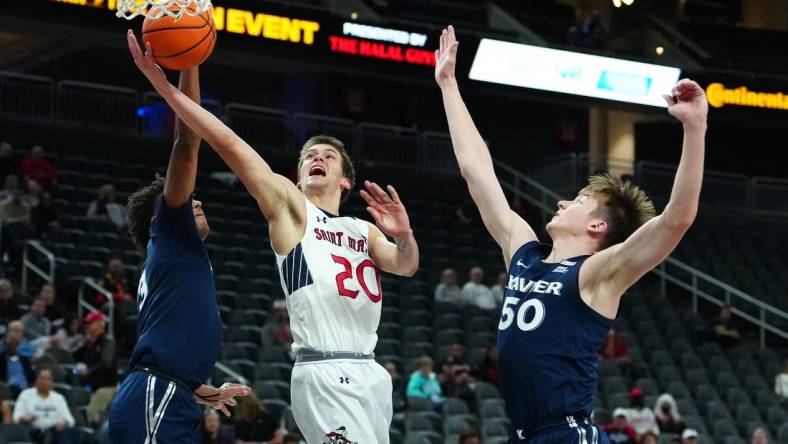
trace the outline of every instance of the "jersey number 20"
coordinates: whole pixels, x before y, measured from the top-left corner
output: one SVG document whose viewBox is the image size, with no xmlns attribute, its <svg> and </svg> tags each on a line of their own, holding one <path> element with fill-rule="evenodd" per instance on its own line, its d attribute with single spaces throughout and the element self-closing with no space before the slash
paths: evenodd
<svg viewBox="0 0 788 444">
<path fill-rule="evenodd" d="M 507 297 L 504 302 L 501 318 L 498 326 L 499 330 L 505 330 L 514 323 L 516 317 L 517 327 L 523 331 L 530 331 L 536 329 L 543 322 L 545 315 L 545 308 L 543 303 L 538 299 L 531 299 L 524 301 L 515 314 L 512 306 L 517 304 L 520 299 L 513 297 Z M 526 315 L 530 309 L 534 309 L 534 316 L 529 322 L 525 321 Z"/>
<path fill-rule="evenodd" d="M 380 283 L 380 276 L 378 270 L 370 259 L 366 259 L 360 263 L 355 269 L 355 273 L 358 284 L 370 300 L 374 303 L 380 302 L 382 296 L 382 291 Z M 351 290 L 345 287 L 345 281 L 353 278 L 353 269 L 351 264 L 347 258 L 331 254 L 334 262 L 343 266 L 345 269 L 335 276 L 338 292 L 342 296 L 346 296 L 355 299 L 359 292 L 358 290 Z M 366 268 L 371 268 L 374 272 L 375 277 L 378 289 L 378 294 L 375 294 L 370 291 L 364 277 L 364 272 Z"/>
</svg>

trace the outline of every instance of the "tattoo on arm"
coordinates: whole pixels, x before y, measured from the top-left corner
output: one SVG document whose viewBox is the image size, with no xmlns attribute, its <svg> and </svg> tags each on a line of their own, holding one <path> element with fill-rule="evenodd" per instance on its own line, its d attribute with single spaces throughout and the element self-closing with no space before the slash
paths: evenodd
<svg viewBox="0 0 788 444">
<path fill-rule="evenodd" d="M 401 240 L 397 240 L 396 242 L 397 250 L 398 253 L 402 253 L 406 252 L 409 247 L 409 242 L 406 238 Z"/>
</svg>

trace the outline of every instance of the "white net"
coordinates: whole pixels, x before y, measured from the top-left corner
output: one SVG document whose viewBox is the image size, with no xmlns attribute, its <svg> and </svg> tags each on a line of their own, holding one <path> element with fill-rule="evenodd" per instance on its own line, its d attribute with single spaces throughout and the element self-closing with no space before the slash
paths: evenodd
<svg viewBox="0 0 788 444">
<path fill-rule="evenodd" d="M 178 19 L 184 14 L 193 15 L 197 15 L 202 13 L 211 7 L 211 0 L 118 0 L 118 9 L 116 16 L 130 20 L 140 15 L 154 19 L 158 19 L 166 15 Z"/>
</svg>

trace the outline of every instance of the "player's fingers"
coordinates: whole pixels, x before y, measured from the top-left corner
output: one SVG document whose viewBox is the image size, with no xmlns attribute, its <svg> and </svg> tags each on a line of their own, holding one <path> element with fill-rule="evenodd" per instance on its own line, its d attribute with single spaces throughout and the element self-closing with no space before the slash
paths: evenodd
<svg viewBox="0 0 788 444">
<path fill-rule="evenodd" d="M 135 36 L 132 30 L 129 30 L 127 34 L 127 39 L 129 48 L 135 61 L 138 61 L 141 54 L 140 48 Z"/>
<path fill-rule="evenodd" d="M 230 417 L 231 415 L 229 411 L 225 405 L 221 405 L 221 407 L 219 407 L 219 409 L 226 417 Z"/>
<path fill-rule="evenodd" d="M 370 185 L 368 188 L 375 196 L 378 201 L 382 203 L 390 203 L 391 199 L 389 195 L 376 183 L 370 181 Z"/>
<path fill-rule="evenodd" d="M 145 44 L 146 52 L 145 50 L 145 55 L 146 61 L 151 62 L 149 63 L 153 64 L 152 48 L 150 42 L 146 42 Z"/>
<path fill-rule="evenodd" d="M 392 185 L 387 185 L 387 189 L 392 199 L 395 203 L 401 203 L 401 201 L 395 189 Z"/>
<path fill-rule="evenodd" d="M 360 192 L 359 193 L 366 203 L 371 206 L 377 205 L 377 203 L 369 193 L 364 190 L 360 190 Z"/>
<path fill-rule="evenodd" d="M 454 42 L 453 42 L 449 50 L 451 55 L 456 55 L 459 43 L 460 42 L 456 41 Z"/>
<path fill-rule="evenodd" d="M 667 94 L 663 94 L 663 98 L 664 98 L 668 106 L 669 107 L 674 105 L 675 103 L 673 96 Z"/>
<path fill-rule="evenodd" d="M 449 40 L 448 40 L 450 44 L 454 42 L 456 39 L 454 30 L 453 25 L 449 25 L 448 28 L 448 36 Z"/>
<path fill-rule="evenodd" d="M 375 221 L 378 224 L 381 219 L 381 215 L 379 211 L 373 207 L 369 206 L 371 207 L 367 207 L 367 211 L 368 211 Z"/>
</svg>

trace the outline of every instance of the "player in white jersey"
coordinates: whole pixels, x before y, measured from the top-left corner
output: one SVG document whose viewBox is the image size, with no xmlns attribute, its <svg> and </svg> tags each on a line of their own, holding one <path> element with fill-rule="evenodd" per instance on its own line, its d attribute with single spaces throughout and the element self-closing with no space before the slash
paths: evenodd
<svg viewBox="0 0 788 444">
<path fill-rule="evenodd" d="M 335 138 L 324 136 L 313 137 L 304 145 L 299 158 L 299 183 L 295 185 L 285 177 L 275 174 L 259 154 L 217 118 L 184 95 L 168 81 L 153 60 L 149 44 L 144 55 L 135 57 L 136 64 L 179 117 L 214 149 L 239 178 L 256 201 L 268 223 L 272 248 L 276 253 L 283 287 L 286 293 L 297 360 L 292 374 L 291 397 L 296 422 L 308 443 L 319 444 L 324 442 L 389 443 L 388 432 L 392 414 L 390 376 L 373 358 L 382 299 L 378 269 L 398 275 L 412 276 L 418 268 L 419 254 L 406 211 L 393 187 L 389 186 L 387 192 L 374 183 L 365 182 L 366 191 L 361 191 L 376 225 L 353 218 L 338 216 L 340 203 L 354 186 L 355 172 L 342 143 Z M 129 30 L 129 44 L 133 49 L 138 43 Z"/>
</svg>

